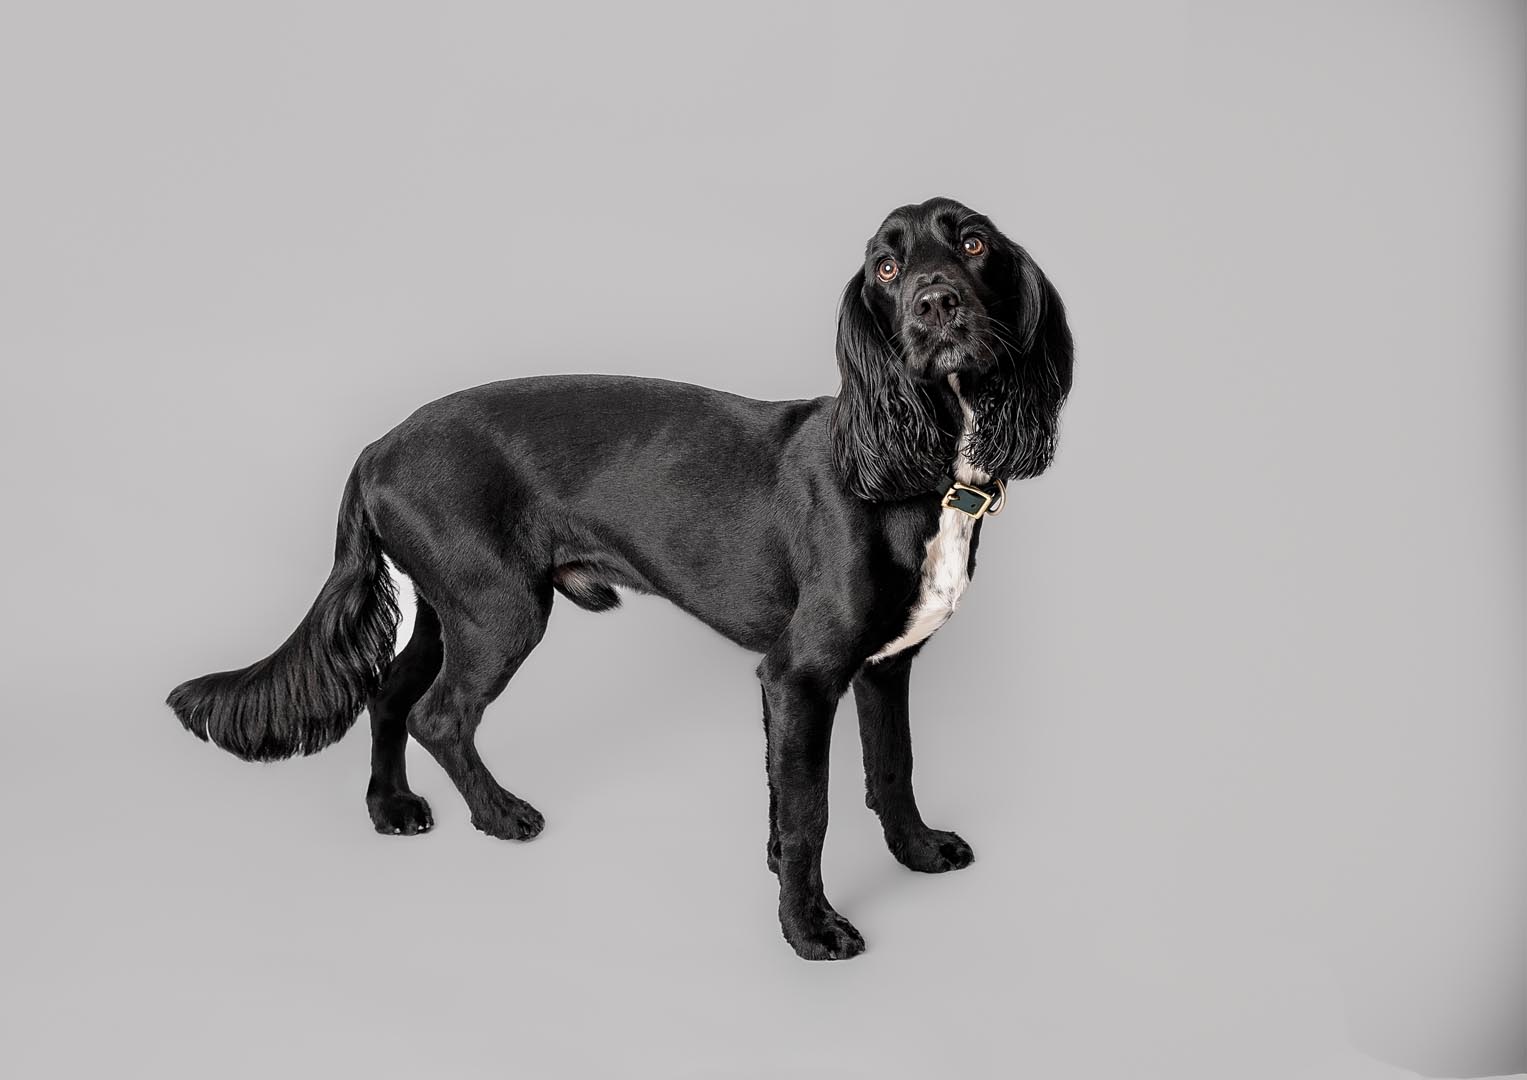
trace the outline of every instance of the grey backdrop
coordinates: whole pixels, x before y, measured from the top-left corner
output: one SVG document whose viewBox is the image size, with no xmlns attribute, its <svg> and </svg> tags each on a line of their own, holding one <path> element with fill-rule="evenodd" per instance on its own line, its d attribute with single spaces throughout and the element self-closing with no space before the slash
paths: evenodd
<svg viewBox="0 0 1527 1080">
<path fill-rule="evenodd" d="M 838 5 L 664 8 L 306 3 L 37 5 L 1 15 L 4 556 L 2 1069 L 10 1076 L 706 1076 L 1379 1079 L 1526 1072 L 1523 376 L 1524 7 L 1508 3 Z M 1080 366 L 1057 465 L 986 532 L 981 571 L 960 615 L 927 649 L 914 685 L 920 792 L 930 821 L 965 832 L 979 859 L 966 873 L 922 878 L 892 863 L 861 800 L 854 725 L 839 725 L 825 873 L 831 895 L 870 940 L 862 960 L 811 967 L 780 940 L 763 849 L 766 804 L 754 660 L 655 599 L 600 618 L 559 605 L 548 638 L 483 725 L 484 756 L 549 818 L 545 836 L 523 847 L 477 835 L 442 772 L 411 750 L 416 788 L 433 800 L 439 829 L 417 841 L 374 836 L 365 816 L 366 736 L 307 761 L 251 767 L 185 736 L 160 699 L 181 678 L 261 657 L 291 630 L 327 572 L 337 498 L 355 452 L 426 399 L 481 381 L 540 372 L 611 371 L 686 379 L 766 398 L 833 392 L 833 304 L 884 212 L 938 192 L 969 201 L 1028 246 L 1070 303 Z M 983 702 L 940 690 L 968 668 L 1002 674 Z"/>
</svg>

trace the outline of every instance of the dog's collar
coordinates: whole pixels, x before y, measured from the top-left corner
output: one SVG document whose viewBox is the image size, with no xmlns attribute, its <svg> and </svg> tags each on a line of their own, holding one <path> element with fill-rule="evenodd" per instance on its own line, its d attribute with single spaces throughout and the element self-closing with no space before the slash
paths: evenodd
<svg viewBox="0 0 1527 1080">
<path fill-rule="evenodd" d="M 941 507 L 960 511 L 976 521 L 985 516 L 997 516 L 1006 505 L 1005 488 L 1001 480 L 992 480 L 989 485 L 970 484 L 960 481 L 954 477 L 945 477 L 943 483 L 947 485 L 941 500 Z"/>
</svg>

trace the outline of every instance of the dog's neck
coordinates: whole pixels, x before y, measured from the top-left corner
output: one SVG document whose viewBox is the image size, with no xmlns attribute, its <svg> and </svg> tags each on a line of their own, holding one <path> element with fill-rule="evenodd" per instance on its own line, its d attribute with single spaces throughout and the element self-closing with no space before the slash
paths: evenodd
<svg viewBox="0 0 1527 1080">
<path fill-rule="evenodd" d="M 961 483 L 979 485 L 990 483 L 991 476 L 973 464 L 967 452 L 969 442 L 975 430 L 975 413 L 962 391 L 958 372 L 948 375 L 948 383 L 956 399 L 962 419 L 961 431 L 957 441 L 953 475 Z"/>
</svg>

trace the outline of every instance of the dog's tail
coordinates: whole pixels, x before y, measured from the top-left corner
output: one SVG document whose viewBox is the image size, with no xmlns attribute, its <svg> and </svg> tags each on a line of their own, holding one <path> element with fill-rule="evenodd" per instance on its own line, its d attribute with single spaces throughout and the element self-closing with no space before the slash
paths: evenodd
<svg viewBox="0 0 1527 1080">
<path fill-rule="evenodd" d="M 171 692 L 167 701 L 187 730 L 246 760 L 267 761 L 316 752 L 336 741 L 350 728 L 390 660 L 399 612 L 380 544 L 365 510 L 357 467 L 350 475 L 340 507 L 334 567 L 311 608 L 293 634 L 270 656 L 244 669 L 210 674 L 184 683 Z"/>
</svg>

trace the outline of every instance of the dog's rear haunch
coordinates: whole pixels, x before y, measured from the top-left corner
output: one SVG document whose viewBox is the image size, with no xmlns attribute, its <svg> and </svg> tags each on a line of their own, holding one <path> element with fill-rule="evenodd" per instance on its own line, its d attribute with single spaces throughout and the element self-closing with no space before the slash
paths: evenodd
<svg viewBox="0 0 1527 1080">
<path fill-rule="evenodd" d="M 872 239 L 841 301 L 837 349 L 842 388 L 836 397 L 767 403 L 677 382 L 602 376 L 547 376 L 486 385 L 430 403 L 362 453 L 343 491 L 333 570 L 297 631 L 269 657 L 247 668 L 192 679 L 168 697 L 186 729 L 250 761 L 312 753 L 339 739 L 366 707 L 374 737 L 367 807 L 378 832 L 415 835 L 433 826 L 429 806 L 410 790 L 403 761 L 410 733 L 448 773 L 484 833 L 524 840 L 542 831 L 542 815 L 500 785 L 476 752 L 475 727 L 543 634 L 555 593 L 593 612 L 618 606 L 618 587 L 665 596 L 744 648 L 760 653 L 770 815 L 766 863 L 779 877 L 781 928 L 798 954 L 817 960 L 858 954 L 864 939 L 826 900 L 821 879 L 830 731 L 838 700 L 852 687 L 865 755 L 867 799 L 897 860 L 916 871 L 937 872 L 966 867 L 974 856 L 960 836 L 925 825 L 913 794 L 907 687 L 914 658 L 955 609 L 972 575 L 982 526 L 1013 494 L 1004 484 L 1043 472 L 1053 457 L 1059 412 L 1071 385 L 1072 341 L 1059 295 L 1031 258 L 984 217 L 946 198 L 894 210 Z M 391 655 L 399 611 L 388 560 L 414 584 L 417 618 L 407 647 Z M 979 684 L 996 673 L 966 670 L 961 676 Z"/>
</svg>

